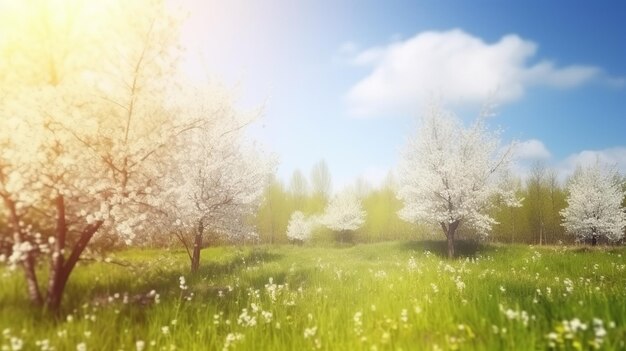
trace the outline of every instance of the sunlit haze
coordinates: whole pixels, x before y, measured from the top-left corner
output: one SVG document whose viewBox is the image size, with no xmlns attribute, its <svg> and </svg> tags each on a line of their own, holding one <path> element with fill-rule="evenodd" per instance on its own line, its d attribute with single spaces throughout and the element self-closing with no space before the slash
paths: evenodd
<svg viewBox="0 0 626 351">
<path fill-rule="evenodd" d="M 287 182 L 296 168 L 307 174 L 312 165 L 321 159 L 327 160 L 337 189 L 361 177 L 377 185 L 396 164 L 398 152 L 422 111 L 424 102 L 430 99 L 441 100 L 468 121 L 476 117 L 481 105 L 496 103 L 496 117 L 489 123 L 504 130 L 504 139 L 521 141 L 519 171 L 524 174 L 533 162 L 540 161 L 559 170 L 562 180 L 580 163 L 589 163 L 599 157 L 626 170 L 626 149 L 622 132 L 626 127 L 626 47 L 622 22 L 623 5 L 619 2 L 573 3 L 530 1 L 511 4 L 492 1 L 470 3 L 449 1 L 387 2 L 383 4 L 370 1 L 279 1 L 250 2 L 236 1 L 188 1 L 191 17 L 184 30 L 185 43 L 196 49 L 187 52 L 192 56 L 200 52 L 205 66 L 189 65 L 188 69 L 194 77 L 208 75 L 237 90 L 241 106 L 264 106 L 264 118 L 252 133 L 280 157 L 279 176 Z"/>
<path fill-rule="evenodd" d="M 626 1 L 466 0 L 0 0 L 0 351 L 189 350 L 255 351 L 328 350 L 626 350 L 626 21 Z"/>
</svg>

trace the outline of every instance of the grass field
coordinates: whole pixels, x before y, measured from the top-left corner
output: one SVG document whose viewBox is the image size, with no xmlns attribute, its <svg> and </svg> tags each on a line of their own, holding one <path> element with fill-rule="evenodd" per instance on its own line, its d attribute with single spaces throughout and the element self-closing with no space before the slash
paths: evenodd
<svg viewBox="0 0 626 351">
<path fill-rule="evenodd" d="M 211 248 L 203 251 L 201 272 L 195 277 L 188 276 L 188 260 L 182 251 L 135 250 L 118 253 L 114 259 L 132 264 L 126 267 L 104 262 L 83 264 L 77 268 L 68 288 L 62 317 L 56 320 L 29 308 L 23 297 L 24 286 L 18 272 L 3 271 L 0 289 L 0 349 L 45 350 L 267 350 L 414 350 L 461 349 L 468 350 L 603 349 L 626 349 L 626 249 L 589 249 L 554 247 L 501 246 L 478 246 L 460 243 L 460 259 L 449 260 L 442 257 L 444 242 L 393 242 L 349 247 L 280 247 Z"/>
</svg>

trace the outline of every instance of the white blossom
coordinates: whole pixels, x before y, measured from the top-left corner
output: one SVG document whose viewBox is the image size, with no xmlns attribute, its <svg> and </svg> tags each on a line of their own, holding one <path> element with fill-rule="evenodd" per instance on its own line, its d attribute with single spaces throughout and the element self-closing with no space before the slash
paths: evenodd
<svg viewBox="0 0 626 351">
<path fill-rule="evenodd" d="M 568 183 L 569 194 L 566 200 L 568 205 L 561 213 L 564 219 L 563 224 L 568 233 L 574 235 L 581 240 L 605 236 L 609 241 L 618 241 L 623 237 L 626 224 L 626 214 L 621 206 L 622 201 L 626 194 L 619 180 L 619 175 L 615 169 L 604 166 L 597 162 L 592 166 L 578 169 Z"/>
<path fill-rule="evenodd" d="M 498 134 L 487 130 L 483 116 L 467 128 L 451 113 L 433 104 L 422 119 L 416 135 L 410 139 L 401 156 L 398 196 L 404 203 L 404 207 L 399 213 L 400 217 L 410 222 L 424 221 L 442 227 L 449 241 L 453 241 L 456 228 L 462 224 L 472 227 L 485 236 L 496 222 L 488 213 L 494 196 L 501 196 L 508 205 L 519 206 L 511 189 L 506 187 L 505 181 L 508 176 L 508 169 L 512 159 L 512 146 L 501 148 Z"/>
<path fill-rule="evenodd" d="M 353 231 L 357 230 L 364 224 L 365 220 L 366 212 L 363 210 L 361 201 L 356 194 L 350 191 L 345 191 L 333 197 L 326 208 L 322 217 L 320 220 L 323 225 L 332 230 L 338 232 L 349 231 Z"/>
<path fill-rule="evenodd" d="M 77 260 L 85 249 L 81 242 L 89 243 L 100 235 L 120 235 L 127 243 L 137 239 L 140 227 L 147 221 L 140 214 L 151 215 L 157 207 L 162 190 L 162 164 L 168 164 L 175 149 L 170 147 L 192 123 L 174 118 L 172 100 L 177 94 L 178 84 L 173 84 L 176 70 L 178 19 L 168 10 L 164 1 L 132 1 L 111 0 L 106 2 L 78 1 L 75 6 L 44 6 L 38 2 L 13 1 L 0 12 L 0 107 L 0 199 L 2 203 L 2 222 L 9 224 L 12 232 L 10 239 L 17 250 L 13 252 L 11 264 L 25 267 L 29 297 L 35 302 L 43 301 L 34 277 L 37 273 L 34 268 L 40 255 L 50 255 L 52 264 L 63 258 Z M 46 233 L 73 233 L 62 240 L 58 237 L 38 243 L 38 250 L 27 250 L 26 243 L 34 244 L 34 226 Z M 62 279 L 52 279 L 51 284 L 64 284 Z M 75 263 L 66 261 L 66 267 L 73 268 Z M 56 301 L 49 301 L 48 307 L 54 308 Z"/>
<path fill-rule="evenodd" d="M 287 228 L 287 237 L 292 240 L 303 241 L 308 241 L 311 237 L 312 232 L 317 222 L 315 218 L 306 218 L 304 214 L 300 211 L 295 211 L 291 216 Z"/>
<path fill-rule="evenodd" d="M 217 87 L 191 87 L 178 104 L 181 114 L 192 121 L 197 120 L 203 122 L 185 134 L 185 138 L 172 147 L 177 150 L 174 162 L 167 167 L 164 178 L 169 190 L 164 199 L 162 206 L 167 215 L 163 220 L 165 226 L 169 227 L 185 245 L 188 236 L 201 238 L 206 230 L 233 241 L 257 237 L 251 220 L 261 202 L 268 175 L 273 172 L 274 162 L 272 157 L 263 153 L 257 146 L 246 138 L 245 127 L 255 119 L 258 114 L 244 114 L 234 109 L 235 104 L 224 89 Z"/>
<path fill-rule="evenodd" d="M 137 340 L 135 344 L 136 346 L 136 351 L 143 351 L 145 348 L 145 341 L 141 340 Z"/>
</svg>

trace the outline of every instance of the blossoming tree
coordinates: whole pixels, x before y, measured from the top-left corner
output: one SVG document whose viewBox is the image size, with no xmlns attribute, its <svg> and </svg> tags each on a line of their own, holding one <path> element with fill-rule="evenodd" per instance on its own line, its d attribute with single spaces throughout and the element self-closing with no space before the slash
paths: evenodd
<svg viewBox="0 0 626 351">
<path fill-rule="evenodd" d="M 192 272 L 196 272 L 200 264 L 200 253 L 206 231 L 227 237 L 233 241 L 256 235 L 251 220 L 259 207 L 269 175 L 273 172 L 274 164 L 272 158 L 262 153 L 257 146 L 249 142 L 245 136 L 245 129 L 256 117 L 258 113 L 241 113 L 234 108 L 234 103 L 224 89 L 207 87 L 195 90 L 187 99 L 181 101 L 180 115 L 190 119 L 189 123 L 203 122 L 200 126 L 186 133 L 185 138 L 177 148 L 176 160 L 167 173 L 170 191 L 168 204 L 165 210 L 174 224 L 173 231 L 187 250 L 190 260 Z"/>
<path fill-rule="evenodd" d="M 568 184 L 567 207 L 560 212 L 563 218 L 562 224 L 568 233 L 574 235 L 580 240 L 591 240 L 592 245 L 596 245 L 599 238 L 604 237 L 613 242 L 623 239 L 626 222 L 626 214 L 621 206 L 626 193 L 618 173 L 614 168 L 605 167 L 596 161 L 595 165 L 577 169 Z"/>
<path fill-rule="evenodd" d="M 361 200 L 353 191 L 345 191 L 334 196 L 327 206 L 319 222 L 340 235 L 340 240 L 343 242 L 350 233 L 356 231 L 364 224 L 366 213 L 363 209 Z"/>
<path fill-rule="evenodd" d="M 34 303 L 56 311 L 60 305 L 64 289 L 72 271 L 96 233 L 103 235 L 117 234 L 130 241 L 145 222 L 151 210 L 160 206 L 160 169 L 171 155 L 169 146 L 185 131 L 197 127 L 192 123 L 178 123 L 168 103 L 173 93 L 171 79 L 174 75 L 176 50 L 176 21 L 162 1 L 110 2 L 77 1 L 58 6 L 51 2 L 13 2 L 4 3 L 0 21 L 0 55 L 3 59 L 0 65 L 0 197 L 10 230 L 12 248 L 8 263 L 24 270 L 30 300 Z M 40 255 L 48 255 L 50 264 L 46 294 L 42 294 L 36 267 Z"/>
<path fill-rule="evenodd" d="M 308 218 L 300 211 L 294 211 L 289 220 L 286 234 L 289 239 L 295 242 L 300 243 L 310 240 L 312 232 L 315 226 L 316 222 L 314 218 Z"/>
<path fill-rule="evenodd" d="M 452 113 L 432 104 L 422 119 L 416 135 L 410 139 L 402 154 L 399 175 L 398 197 L 405 203 L 399 214 L 401 218 L 410 222 L 424 221 L 440 226 L 447 239 L 449 257 L 454 257 L 455 232 L 462 223 L 484 234 L 488 233 L 495 221 L 487 212 L 492 203 L 494 196 L 502 196 L 508 205 L 519 205 L 512 191 L 504 186 L 512 156 L 513 144 L 502 149 L 497 133 L 487 130 L 483 116 L 466 129 Z"/>
</svg>

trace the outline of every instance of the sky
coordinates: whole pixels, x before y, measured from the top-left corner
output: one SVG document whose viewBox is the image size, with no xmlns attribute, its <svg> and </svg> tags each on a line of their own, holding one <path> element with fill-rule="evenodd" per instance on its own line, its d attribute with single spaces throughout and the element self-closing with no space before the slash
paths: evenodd
<svg viewBox="0 0 626 351">
<path fill-rule="evenodd" d="M 562 180 L 579 165 L 600 161 L 616 164 L 622 172 L 626 172 L 626 24 L 623 20 L 626 9 L 625 1 L 503 1 L 489 0 L 467 1 L 379 1 L 283 0 L 251 1 L 187 0 L 186 5 L 191 14 L 183 29 L 183 44 L 188 47 L 186 68 L 191 75 L 210 77 L 235 90 L 240 108 L 249 109 L 262 106 L 262 117 L 249 133 L 279 158 L 278 176 L 286 182 L 297 168 L 306 175 L 318 160 L 326 160 L 333 177 L 334 189 L 340 189 L 361 177 L 376 186 L 397 165 L 400 149 L 414 133 L 424 105 L 437 100 L 469 124 L 486 105 L 494 106 L 489 125 L 502 130 L 502 142 L 519 141 L 517 171 L 523 176 L 535 161 L 557 169 Z"/>
</svg>

